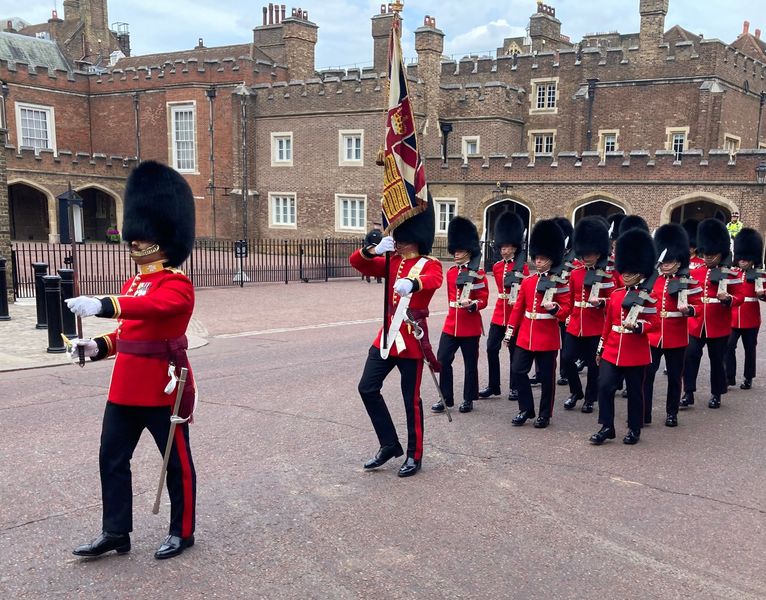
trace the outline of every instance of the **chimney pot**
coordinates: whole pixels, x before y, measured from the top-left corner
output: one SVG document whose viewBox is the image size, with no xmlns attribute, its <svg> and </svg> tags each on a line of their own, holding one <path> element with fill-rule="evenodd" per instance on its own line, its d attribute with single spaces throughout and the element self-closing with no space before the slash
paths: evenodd
<svg viewBox="0 0 766 600">
<path fill-rule="evenodd" d="M 268 9 L 265 5 L 263 8 L 263 26 L 267 25 L 268 11 Z"/>
<path fill-rule="evenodd" d="M 268 9 L 269 13 L 269 25 L 275 24 L 274 23 L 274 7 L 273 3 L 269 3 Z"/>
<path fill-rule="evenodd" d="M 743 26 L 743 34 L 748 34 L 749 32 L 750 22 L 748 21 L 744 21 Z"/>
<path fill-rule="evenodd" d="M 282 4 L 281 7 L 281 21 L 284 21 L 286 16 L 286 5 Z"/>
<path fill-rule="evenodd" d="M 760 39 L 761 35 L 761 29 L 756 29 L 755 32 L 755 37 L 758 39 Z"/>
</svg>

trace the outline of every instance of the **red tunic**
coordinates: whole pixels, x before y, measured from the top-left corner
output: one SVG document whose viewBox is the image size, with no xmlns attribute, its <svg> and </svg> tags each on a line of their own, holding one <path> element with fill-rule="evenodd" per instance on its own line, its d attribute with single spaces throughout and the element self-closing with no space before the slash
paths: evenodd
<svg viewBox="0 0 766 600">
<path fill-rule="evenodd" d="M 578 337 L 587 337 L 600 336 L 602 332 L 606 307 L 605 303 L 597 307 L 592 305 L 588 302 L 591 292 L 591 286 L 585 286 L 584 281 L 588 270 L 584 266 L 580 266 L 571 272 L 569 280 L 571 311 L 566 331 L 571 334 Z M 614 289 L 614 282 L 611 277 L 604 279 L 599 294 L 599 298 L 607 300 Z"/>
<path fill-rule="evenodd" d="M 743 303 L 737 306 L 732 309 L 732 328 L 742 329 L 759 328 L 761 324 L 761 315 L 760 304 L 755 291 L 755 281 L 746 281 L 746 273 L 735 267 L 742 282 L 738 287 L 738 290 L 743 299 Z"/>
<path fill-rule="evenodd" d="M 694 256 L 696 257 L 691 257 L 689 267 L 690 271 L 705 266 L 704 260 L 702 258 L 698 257 Z"/>
<path fill-rule="evenodd" d="M 479 275 L 473 286 L 469 298 L 478 302 L 473 310 L 457 306 L 457 299 L 463 286 L 458 287 L 456 283 L 460 268 L 454 264 L 447 272 L 447 293 L 449 304 L 449 309 L 443 328 L 443 332 L 456 337 L 467 337 L 480 336 L 483 332 L 482 316 L 479 311 L 487 307 L 489 293 L 486 276 L 483 268 L 476 271 Z"/>
<path fill-rule="evenodd" d="M 642 366 L 650 364 L 652 359 L 648 334 L 656 327 L 657 312 L 654 306 L 644 308 L 639 320 L 643 327 L 640 333 L 623 330 L 622 325 L 624 319 L 628 316 L 629 310 L 622 307 L 623 300 L 627 292 L 626 288 L 621 288 L 613 291 L 608 302 L 601 340 L 599 346 L 602 358 L 617 366 L 624 367 Z"/>
<path fill-rule="evenodd" d="M 688 346 L 688 317 L 683 315 L 678 309 L 678 294 L 668 294 L 668 285 L 674 280 L 676 276 L 668 277 L 660 275 L 655 282 L 651 295 L 657 300 L 655 306 L 658 312 L 658 326 L 649 332 L 649 339 L 652 347 L 670 349 Z M 702 305 L 700 301 L 701 296 L 700 291 L 688 295 L 687 304 L 691 306 L 696 310 L 700 310 Z M 699 290 L 699 285 L 693 288 Z"/>
<path fill-rule="evenodd" d="M 514 260 L 509 261 L 501 260 L 493 264 L 493 272 L 498 292 L 498 296 L 492 318 L 491 323 L 505 327 L 508 323 L 511 313 L 513 305 L 510 301 L 509 295 L 511 290 L 504 287 L 505 274 L 511 272 Z M 522 272 L 524 276 L 529 276 L 529 268 L 525 262 Z"/>
<path fill-rule="evenodd" d="M 443 279 L 443 269 L 440 261 L 431 257 L 422 257 L 418 255 L 405 258 L 398 254 L 394 254 L 390 259 L 389 279 L 391 287 L 399 278 L 408 278 L 411 271 L 421 258 L 426 258 L 425 262 L 418 276 L 410 277 L 416 282 L 409 306 L 414 311 L 427 310 L 432 297 L 436 290 L 441 286 Z M 350 257 L 350 264 L 364 276 L 375 277 L 385 277 L 385 258 L 381 256 L 370 258 L 365 257 L 360 250 L 356 250 Z M 390 355 L 405 358 L 422 359 L 423 355 L 419 342 L 413 335 L 410 324 L 403 324 L 400 329 L 404 347 L 400 350 L 398 345 L 392 339 Z M 384 327 L 389 327 L 393 318 L 400 296 L 390 290 L 389 318 Z M 373 343 L 376 348 L 380 348 L 382 333 L 382 327 Z"/>
<path fill-rule="evenodd" d="M 704 265 L 691 271 L 690 276 L 699 282 L 702 292 L 700 300 L 701 306 L 695 310 L 695 315 L 689 318 L 689 334 L 696 337 L 702 337 L 703 329 L 707 337 L 714 338 L 728 336 L 731 332 L 732 309 L 744 303 L 741 291 L 742 283 L 729 284 L 726 291 L 733 297 L 730 305 L 723 304 L 717 298 L 718 284 L 710 282 L 710 269 Z"/>
<path fill-rule="evenodd" d="M 537 292 L 537 285 L 540 278 L 539 274 L 535 273 L 526 278 L 521 284 L 518 297 L 511 314 L 508 325 L 512 327 L 517 337 L 516 345 L 529 351 L 537 352 L 554 351 L 561 349 L 561 336 L 558 322 L 564 322 L 570 313 L 571 308 L 568 284 L 556 284 L 557 292 L 554 296 L 553 302 L 559 304 L 559 309 L 555 315 L 551 315 L 541 307 L 543 293 Z"/>
<path fill-rule="evenodd" d="M 120 296 L 107 297 L 114 309 L 113 318 L 118 319 L 117 330 L 101 337 L 106 343 L 108 356 L 116 355 L 108 397 L 109 401 L 117 404 L 137 406 L 172 406 L 175 401 L 175 392 L 167 394 L 163 391 L 170 380 L 168 373 L 169 361 L 165 358 L 116 352 L 117 340 L 148 342 L 171 340 L 184 336 L 194 308 L 194 289 L 190 280 L 179 270 L 166 268 L 153 273 L 138 274 L 124 284 Z M 186 389 L 196 389 L 191 369 L 187 377 Z"/>
</svg>

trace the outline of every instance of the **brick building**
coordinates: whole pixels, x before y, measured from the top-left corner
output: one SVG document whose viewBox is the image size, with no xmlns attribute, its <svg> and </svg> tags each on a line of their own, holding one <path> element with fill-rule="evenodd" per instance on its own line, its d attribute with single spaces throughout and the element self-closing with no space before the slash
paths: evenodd
<svg viewBox="0 0 766 600">
<path fill-rule="evenodd" d="M 86 198 L 86 238 L 101 239 L 103 229 L 121 218 L 120 198 L 127 173 L 137 159 L 158 158 L 185 173 L 197 198 L 198 236 L 240 238 L 246 217 L 250 237 L 302 237 L 358 235 L 378 217 L 382 175 L 374 160 L 383 138 L 387 39 L 394 13 L 385 5 L 371 21 L 373 67 L 317 73 L 313 59 L 318 29 L 304 10 L 269 4 L 250 42 L 208 49 L 200 39 L 197 48 L 157 55 L 124 56 L 108 67 L 102 61 L 85 65 L 58 39 L 39 39 L 15 33 L 0 33 L 0 74 L 8 133 L 5 149 L 11 238 L 57 240 L 59 225 L 55 197 L 71 182 Z M 443 57 L 444 34 L 429 15 L 415 33 L 417 61 L 408 68 L 430 188 L 437 204 L 441 234 L 453 213 L 468 215 L 486 232 L 502 211 L 515 210 L 530 222 L 557 214 L 576 219 L 585 214 L 624 211 L 642 213 L 653 226 L 670 220 L 717 215 L 726 219 L 736 206 L 747 224 L 765 229 L 764 186 L 757 181 L 756 169 L 766 158 L 763 113 L 766 44 L 747 26 L 732 44 L 696 35 L 677 25 L 665 28 L 669 0 L 638 0 L 639 33 L 593 33 L 576 42 L 564 35 L 554 7 L 538 2 L 526 37 L 499 41 L 496 56 L 468 56 L 456 62 Z M 106 14 L 105 0 L 71 0 L 79 9 L 70 15 L 87 31 L 84 14 Z M 131 52 L 125 31 L 112 39 L 123 55 Z"/>
</svg>

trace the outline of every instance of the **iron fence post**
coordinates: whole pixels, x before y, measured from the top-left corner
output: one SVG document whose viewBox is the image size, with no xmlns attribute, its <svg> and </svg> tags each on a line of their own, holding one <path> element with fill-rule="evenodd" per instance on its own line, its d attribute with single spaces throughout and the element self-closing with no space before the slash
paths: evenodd
<svg viewBox="0 0 766 600">
<path fill-rule="evenodd" d="M 289 280 L 288 269 L 288 241 L 284 239 L 283 243 L 284 251 L 284 260 L 285 272 L 284 270 L 285 278 L 285 284 L 287 285 Z"/>
<path fill-rule="evenodd" d="M 37 322 L 35 326 L 36 329 L 47 329 L 46 305 L 45 288 L 43 277 L 47 276 L 48 270 L 48 264 L 41 262 L 32 263 L 35 282 L 35 291 L 36 313 Z"/>
<path fill-rule="evenodd" d="M 8 301 L 7 276 L 6 265 L 6 259 L 0 256 L 0 321 L 7 321 L 11 319 L 9 314 Z"/>
<path fill-rule="evenodd" d="M 48 329 L 48 353 L 63 353 L 67 350 L 61 336 L 62 330 L 61 284 L 61 277 L 58 275 L 46 275 L 42 277 L 44 284 L 44 289 Z"/>
</svg>

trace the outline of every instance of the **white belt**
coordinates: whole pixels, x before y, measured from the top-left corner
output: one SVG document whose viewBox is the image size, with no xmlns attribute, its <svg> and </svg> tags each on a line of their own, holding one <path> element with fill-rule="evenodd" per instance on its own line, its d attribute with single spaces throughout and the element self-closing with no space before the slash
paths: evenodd
<svg viewBox="0 0 766 600">
<path fill-rule="evenodd" d="M 498 294 L 498 299 L 502 299 L 506 300 L 510 298 L 510 294 L 505 293 L 502 293 Z"/>
<path fill-rule="evenodd" d="M 623 334 L 630 334 L 637 333 L 631 329 L 626 328 L 622 326 L 612 325 L 612 331 L 615 332 Z"/>
<path fill-rule="evenodd" d="M 587 302 L 576 301 L 574 304 L 575 307 L 580 308 L 599 308 L 599 306 L 595 306 Z"/>
<path fill-rule="evenodd" d="M 555 319 L 555 315 L 546 312 L 544 313 L 533 312 L 525 311 L 525 315 L 528 319 L 532 320 Z"/>
<path fill-rule="evenodd" d="M 459 308 L 462 306 L 457 302 L 449 302 L 449 307 L 452 308 Z"/>
<path fill-rule="evenodd" d="M 701 297 L 701 302 L 705 304 L 709 304 L 720 303 L 720 299 L 716 298 L 703 297 L 702 299 Z"/>
<path fill-rule="evenodd" d="M 754 297 L 746 297 L 745 299 L 744 297 L 744 302 L 758 302 L 759 300 L 758 298 Z"/>
<path fill-rule="evenodd" d="M 678 311 L 660 311 L 660 317 L 663 318 L 679 318 L 685 316 L 682 312 Z"/>
</svg>

